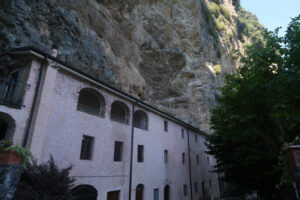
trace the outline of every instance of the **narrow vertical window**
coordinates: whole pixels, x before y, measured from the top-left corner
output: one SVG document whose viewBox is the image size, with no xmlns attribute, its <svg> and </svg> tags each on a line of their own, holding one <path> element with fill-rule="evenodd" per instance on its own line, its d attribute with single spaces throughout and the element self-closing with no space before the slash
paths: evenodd
<svg viewBox="0 0 300 200">
<path fill-rule="evenodd" d="M 137 162 L 144 162 L 144 146 L 142 145 L 138 145 L 137 156 Z"/>
<path fill-rule="evenodd" d="M 164 121 L 164 131 L 167 132 L 168 132 L 168 121 Z"/>
<path fill-rule="evenodd" d="M 182 162 L 184 165 L 185 161 L 185 153 L 182 153 Z"/>
<path fill-rule="evenodd" d="M 198 167 L 199 164 L 199 155 L 196 155 L 196 163 Z"/>
<path fill-rule="evenodd" d="M 164 162 L 167 163 L 168 163 L 168 150 L 164 150 Z"/>
<path fill-rule="evenodd" d="M 92 158 L 93 145 L 94 141 L 94 137 L 92 137 L 84 135 L 82 141 L 81 148 L 80 159 L 85 160 L 91 160 Z"/>
<path fill-rule="evenodd" d="M 198 193 L 198 183 L 196 182 L 195 181 L 194 186 L 195 193 Z"/>
<path fill-rule="evenodd" d="M 184 196 L 187 196 L 187 185 L 185 183 L 183 186 L 183 192 Z"/>
<path fill-rule="evenodd" d="M 181 137 L 184 138 L 184 129 L 181 129 Z"/>
<path fill-rule="evenodd" d="M 209 187 L 212 188 L 212 182 L 213 181 L 209 180 Z"/>
<path fill-rule="evenodd" d="M 154 200 L 159 200 L 159 189 L 157 188 L 155 189 L 154 190 L 154 194 L 153 192 Z"/>
<path fill-rule="evenodd" d="M 123 142 L 115 141 L 114 150 L 114 161 L 118 161 L 116 162 L 122 161 L 123 144 Z"/>
<path fill-rule="evenodd" d="M 195 135 L 195 142 L 199 141 L 198 140 L 198 135 Z"/>
</svg>

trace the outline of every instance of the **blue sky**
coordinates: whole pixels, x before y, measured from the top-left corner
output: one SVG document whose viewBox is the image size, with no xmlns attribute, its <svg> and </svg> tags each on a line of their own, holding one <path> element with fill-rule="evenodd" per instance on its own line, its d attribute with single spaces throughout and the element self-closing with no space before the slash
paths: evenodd
<svg viewBox="0 0 300 200">
<path fill-rule="evenodd" d="M 300 14 L 300 0 L 241 0 L 241 3 L 242 7 L 256 15 L 258 18 L 260 23 L 267 28 L 272 31 L 276 28 L 280 26 L 283 28 L 280 32 L 280 36 L 284 35 L 286 28 L 291 20 L 292 17 L 295 17 Z"/>
</svg>

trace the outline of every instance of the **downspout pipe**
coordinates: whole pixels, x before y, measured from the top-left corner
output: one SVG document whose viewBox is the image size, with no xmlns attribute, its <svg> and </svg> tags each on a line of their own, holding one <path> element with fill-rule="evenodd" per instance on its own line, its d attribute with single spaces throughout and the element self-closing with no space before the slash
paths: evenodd
<svg viewBox="0 0 300 200">
<path fill-rule="evenodd" d="M 47 62 L 47 57 L 45 57 L 40 67 L 38 76 L 37 83 L 35 88 L 35 92 L 29 116 L 26 127 L 22 144 L 23 147 L 26 147 L 28 144 L 28 140 L 30 132 L 30 131 L 32 128 L 32 122 L 34 115 L 36 111 L 38 97 L 41 89 L 41 84 L 44 71 L 45 66 L 46 68 Z"/>
<path fill-rule="evenodd" d="M 130 156 L 130 163 L 129 180 L 129 189 L 128 200 L 131 200 L 131 193 L 132 183 L 132 179 L 133 163 L 133 147 L 134 143 L 133 145 L 134 139 L 134 123 L 133 125 L 134 120 L 134 116 L 135 106 L 137 102 L 134 102 L 132 105 L 132 112 L 131 129 L 131 139 Z"/>
<path fill-rule="evenodd" d="M 193 200 L 193 191 L 192 186 L 193 188 L 192 181 L 191 162 L 190 154 L 191 150 L 190 146 L 189 131 L 187 128 L 187 132 L 188 146 L 188 151 L 189 167 L 189 172 L 190 186 L 191 200 Z"/>
</svg>

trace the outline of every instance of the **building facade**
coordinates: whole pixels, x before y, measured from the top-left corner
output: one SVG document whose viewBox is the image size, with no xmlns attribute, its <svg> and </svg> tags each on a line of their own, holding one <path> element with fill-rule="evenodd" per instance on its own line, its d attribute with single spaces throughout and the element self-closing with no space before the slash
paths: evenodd
<svg viewBox="0 0 300 200">
<path fill-rule="evenodd" d="M 26 146 L 40 163 L 48 161 L 51 154 L 59 167 L 67 167 L 72 164 L 71 176 L 75 178 L 75 186 L 72 190 L 73 199 L 142 200 L 181 200 L 190 199 L 195 200 L 214 199 L 219 198 L 220 194 L 218 175 L 212 172 L 215 162 L 214 158 L 206 154 L 205 139 L 205 133 L 123 92 L 96 80 L 56 59 L 54 49 L 52 56 L 31 47 L 27 47 L 13 50 L 0 56 L 0 139 L 11 140 L 16 144 Z"/>
</svg>

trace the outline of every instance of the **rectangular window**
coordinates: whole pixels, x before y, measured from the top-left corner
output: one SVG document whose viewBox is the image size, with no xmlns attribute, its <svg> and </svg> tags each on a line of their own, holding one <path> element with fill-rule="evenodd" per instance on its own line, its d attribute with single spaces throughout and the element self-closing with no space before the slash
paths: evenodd
<svg viewBox="0 0 300 200">
<path fill-rule="evenodd" d="M 195 136 L 195 142 L 199 141 L 198 140 L 198 136 L 196 134 Z"/>
<path fill-rule="evenodd" d="M 196 182 L 195 181 L 194 186 L 195 193 L 198 193 L 198 183 Z"/>
<path fill-rule="evenodd" d="M 198 167 L 199 164 L 199 155 L 196 155 L 196 163 Z"/>
<path fill-rule="evenodd" d="M 212 188 L 212 182 L 213 181 L 209 180 L 209 187 Z"/>
<path fill-rule="evenodd" d="M 138 145 L 137 156 L 137 162 L 144 162 L 144 146 L 142 145 Z"/>
<path fill-rule="evenodd" d="M 168 161 L 168 150 L 164 150 L 164 162 L 167 163 Z"/>
<path fill-rule="evenodd" d="M 94 142 L 94 137 L 90 137 L 90 136 L 83 135 L 83 137 L 81 147 L 80 159 L 85 160 L 91 160 L 92 158 L 92 154 Z"/>
<path fill-rule="evenodd" d="M 185 161 L 185 153 L 182 153 L 182 162 L 184 165 Z"/>
<path fill-rule="evenodd" d="M 185 183 L 183 186 L 183 192 L 184 196 L 187 196 L 188 194 L 187 189 L 187 185 Z"/>
<path fill-rule="evenodd" d="M 118 162 L 122 160 L 123 144 L 123 142 L 115 141 L 114 150 L 114 161 L 117 161 Z"/>
<path fill-rule="evenodd" d="M 159 200 L 159 189 L 157 188 L 155 189 L 154 190 L 154 200 Z"/>
<path fill-rule="evenodd" d="M 181 129 L 181 137 L 184 138 L 184 129 Z"/>
<path fill-rule="evenodd" d="M 164 121 L 164 131 L 167 132 L 168 132 L 168 122 L 166 121 Z"/>
</svg>

